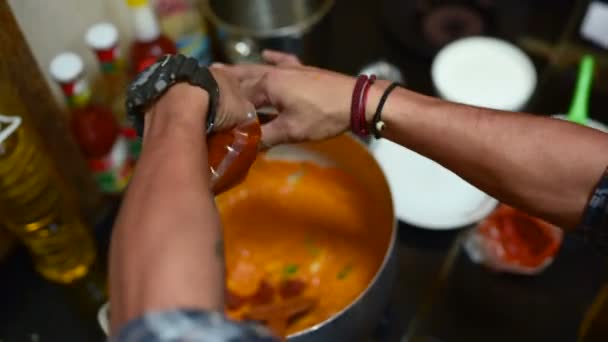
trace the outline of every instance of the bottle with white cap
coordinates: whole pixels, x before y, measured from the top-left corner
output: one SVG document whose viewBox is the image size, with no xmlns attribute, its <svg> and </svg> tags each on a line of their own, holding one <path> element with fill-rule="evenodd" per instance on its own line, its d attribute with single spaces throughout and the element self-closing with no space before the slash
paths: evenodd
<svg viewBox="0 0 608 342">
<path fill-rule="evenodd" d="M 58 55 L 50 62 L 50 74 L 61 87 L 71 111 L 70 122 L 70 127 L 73 135 L 80 148 L 83 155 L 87 160 L 91 170 L 102 191 L 108 193 L 117 193 L 122 191 L 126 186 L 130 177 L 133 166 L 129 158 L 128 143 L 120 134 L 120 129 L 117 121 L 111 110 L 102 105 L 96 104 L 91 101 L 91 92 L 84 74 L 84 64 L 79 56 L 70 52 L 65 52 Z"/>
<path fill-rule="evenodd" d="M 125 127 L 127 124 L 126 119 L 125 98 L 127 82 L 124 66 L 124 61 L 122 57 L 119 45 L 119 32 L 114 24 L 107 22 L 102 22 L 94 25 L 89 28 L 85 35 L 85 43 L 92 49 L 96 56 L 100 66 L 101 76 L 94 82 L 93 87 L 95 97 L 99 98 L 100 102 L 108 105 L 117 116 L 119 123 Z"/>
<path fill-rule="evenodd" d="M 136 74 L 155 62 L 160 57 L 166 54 L 175 54 L 177 51 L 175 43 L 161 32 L 159 23 L 153 8 L 150 4 L 148 0 L 125 0 L 131 11 L 134 33 L 134 41 L 131 47 L 129 62 L 129 71 L 132 76 Z"/>
</svg>

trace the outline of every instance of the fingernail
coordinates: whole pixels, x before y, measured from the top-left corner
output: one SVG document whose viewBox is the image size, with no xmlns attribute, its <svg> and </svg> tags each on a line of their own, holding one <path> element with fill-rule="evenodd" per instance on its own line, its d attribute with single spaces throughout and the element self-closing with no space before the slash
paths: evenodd
<svg viewBox="0 0 608 342">
<path fill-rule="evenodd" d="M 226 67 L 226 65 L 222 63 L 216 62 L 215 62 L 211 64 L 211 68 L 222 68 Z"/>
</svg>

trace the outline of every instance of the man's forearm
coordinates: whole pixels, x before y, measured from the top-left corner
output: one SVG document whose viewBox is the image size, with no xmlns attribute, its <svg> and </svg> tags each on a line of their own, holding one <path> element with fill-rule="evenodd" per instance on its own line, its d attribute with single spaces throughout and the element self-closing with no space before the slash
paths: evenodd
<svg viewBox="0 0 608 342">
<path fill-rule="evenodd" d="M 479 188 L 500 200 L 547 219 L 564 228 L 574 228 L 578 223 L 592 190 L 608 164 L 608 135 L 583 127 L 550 118 L 484 109 L 455 104 L 417 94 L 404 89 L 398 89 L 390 96 L 383 112 L 383 118 L 387 123 L 387 129 L 384 133 L 385 137 L 420 153 L 438 162 Z M 385 87 L 379 86 L 371 91 L 372 105 L 376 103 Z"/>
<path fill-rule="evenodd" d="M 215 309 L 220 311 L 223 307 L 223 293 L 224 269 L 220 223 L 209 187 L 208 168 L 203 130 L 205 117 L 187 113 L 206 107 L 205 103 L 193 108 L 173 103 L 173 108 L 156 104 L 153 113 L 147 115 L 143 151 L 131 184 L 126 195 L 114 229 L 110 262 L 111 280 L 112 329 L 148 311 L 182 308 Z M 186 91 L 179 85 L 173 87 L 165 97 L 173 92 Z"/>
</svg>

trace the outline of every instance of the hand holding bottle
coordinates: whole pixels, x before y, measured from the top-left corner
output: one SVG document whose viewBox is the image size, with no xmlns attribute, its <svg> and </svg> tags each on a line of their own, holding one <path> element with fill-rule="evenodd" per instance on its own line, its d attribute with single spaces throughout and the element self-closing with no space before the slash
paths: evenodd
<svg viewBox="0 0 608 342">
<path fill-rule="evenodd" d="M 262 126 L 262 141 L 267 146 L 290 142 L 300 142 L 306 140 L 319 140 L 335 136 L 349 129 L 350 125 L 350 110 L 352 93 L 355 83 L 354 78 L 333 72 L 312 67 L 303 66 L 295 56 L 272 51 L 265 51 L 263 56 L 265 61 L 275 65 L 242 65 L 226 66 L 220 65 L 216 67 L 227 71 L 239 80 L 243 94 L 257 107 L 271 106 L 277 109 L 279 114 L 276 119 Z"/>
</svg>

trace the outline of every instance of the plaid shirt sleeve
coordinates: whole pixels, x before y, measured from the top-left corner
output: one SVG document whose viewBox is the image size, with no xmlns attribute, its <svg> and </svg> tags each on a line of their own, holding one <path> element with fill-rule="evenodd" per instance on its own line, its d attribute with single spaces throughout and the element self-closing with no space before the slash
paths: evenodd
<svg viewBox="0 0 608 342">
<path fill-rule="evenodd" d="M 593 194 L 583 215 L 579 230 L 584 236 L 586 240 L 599 249 L 603 254 L 608 255 L 608 169 L 607 169 L 598 184 Z"/>
<path fill-rule="evenodd" d="M 269 330 L 262 326 L 257 324 L 231 321 L 219 312 L 212 312 L 192 310 L 174 310 L 176 311 L 157 312 L 145 314 L 144 316 L 130 322 L 109 341 L 118 342 L 163 342 L 167 341 L 176 342 L 239 342 L 243 341 L 260 342 L 269 342 L 279 341 Z"/>
</svg>

